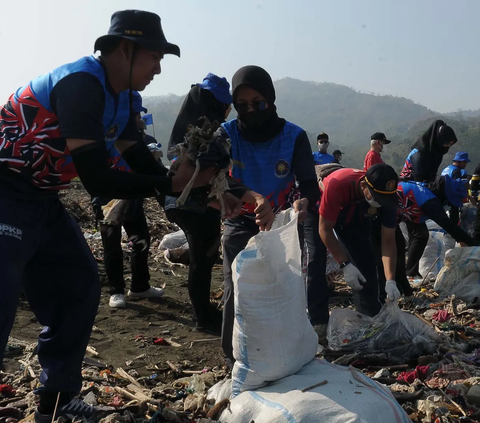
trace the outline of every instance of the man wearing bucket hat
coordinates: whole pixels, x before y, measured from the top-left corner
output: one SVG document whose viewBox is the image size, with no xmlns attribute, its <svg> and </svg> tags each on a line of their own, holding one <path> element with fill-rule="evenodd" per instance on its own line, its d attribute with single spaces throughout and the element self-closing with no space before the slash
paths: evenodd
<svg viewBox="0 0 480 423">
<path fill-rule="evenodd" d="M 385 270 L 386 281 L 386 292 L 389 300 L 394 301 L 399 300 L 400 294 L 395 281 L 396 251 L 395 238 L 397 203 L 396 193 L 398 181 L 398 176 L 392 167 L 382 163 L 373 165 L 365 172 L 360 170 L 347 168 L 334 171 L 322 180 L 319 223 L 321 239 L 323 243 L 322 268 L 326 268 L 326 249 L 328 249 L 343 271 L 346 282 L 352 289 L 357 311 L 372 316 L 376 315 L 380 310 L 378 279 L 375 253 L 371 238 L 371 227 L 373 218 L 380 218 L 382 237 L 382 258 Z M 328 323 L 328 310 L 323 307 L 324 313 L 322 324 Z M 318 311 L 309 310 L 310 313 Z"/>
<path fill-rule="evenodd" d="M 98 38 L 94 47 L 102 52 L 98 59 L 90 56 L 60 67 L 35 79 L 15 92 L 0 110 L 0 235 L 0 264 L 4 275 L 0 279 L 0 364 L 14 319 L 20 291 L 22 287 L 31 307 L 43 329 L 38 342 L 38 356 L 42 369 L 39 407 L 35 413 L 35 423 L 51 422 L 61 415 L 74 415 L 93 419 L 94 409 L 75 397 L 82 387 L 81 366 L 99 303 L 100 285 L 96 263 L 77 224 L 69 217 L 59 199 L 58 191 L 69 187 L 71 179 L 78 176 L 91 196 L 119 198 L 141 198 L 181 191 L 192 177 L 194 169 L 186 162 L 173 177 L 167 177 L 144 143 L 140 141 L 134 113 L 131 109 L 132 90 L 142 91 L 160 72 L 160 61 L 165 54 L 180 54 L 179 47 L 166 41 L 158 15 L 138 10 L 129 10 L 114 13 L 108 35 Z M 120 171 L 109 166 L 108 149 L 114 145 L 133 172 Z M 198 186 L 208 183 L 215 171 L 213 167 L 201 173 Z"/>
<path fill-rule="evenodd" d="M 203 187 L 191 191 L 189 198 L 183 206 L 176 206 L 176 198 L 166 196 L 165 203 L 165 209 L 167 218 L 178 225 L 185 233 L 189 245 L 190 261 L 188 280 L 188 290 L 195 318 L 195 330 L 219 336 L 221 332 L 222 318 L 222 312 L 210 303 L 210 293 L 212 270 L 218 258 L 221 235 L 221 217 L 219 211 L 208 206 L 208 190 Z M 196 125 L 201 117 L 206 116 L 211 122 L 216 121 L 220 124 L 224 122 L 231 109 L 232 97 L 229 90 L 230 86 L 227 80 L 212 73 L 208 73 L 201 83 L 193 84 L 183 103 L 171 133 L 167 155 L 168 159 L 174 159 L 174 146 L 183 142 L 188 125 Z"/>
<path fill-rule="evenodd" d="M 456 180 L 463 177 L 467 182 L 468 175 L 465 169 L 467 164 L 471 161 L 468 156 L 468 152 L 457 152 L 452 160 L 452 164 L 448 166 L 443 170 L 441 174 L 442 176 L 449 175 L 452 179 Z M 463 203 L 458 207 L 452 204 L 449 213 L 450 218 L 455 225 L 459 225 L 460 215 L 460 210 L 462 207 Z M 465 194 L 465 199 L 467 196 Z"/>
<path fill-rule="evenodd" d="M 457 152 L 452 160 L 452 164 L 448 166 L 442 171 L 442 175 L 448 174 L 454 178 L 462 177 L 467 177 L 467 173 L 465 169 L 467 165 L 471 160 L 469 159 L 468 152 Z"/>
</svg>

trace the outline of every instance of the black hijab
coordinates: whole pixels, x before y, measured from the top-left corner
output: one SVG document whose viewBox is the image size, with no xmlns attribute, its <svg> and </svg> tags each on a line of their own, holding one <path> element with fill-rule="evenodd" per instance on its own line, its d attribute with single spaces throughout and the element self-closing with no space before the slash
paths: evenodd
<svg viewBox="0 0 480 423">
<path fill-rule="evenodd" d="M 424 152 L 429 152 L 443 155 L 447 153 L 449 149 L 443 146 L 443 144 L 453 140 L 456 142 L 457 138 L 453 129 L 441 120 L 436 120 L 416 142 L 412 147 Z"/>
<path fill-rule="evenodd" d="M 184 101 L 177 117 L 169 139 L 167 156 L 170 161 L 174 158 L 170 152 L 171 148 L 184 141 L 184 137 L 187 131 L 188 125 L 200 125 L 203 123 L 198 121 L 201 117 L 206 116 L 210 122 L 216 121 L 220 124 L 225 121 L 225 112 L 229 106 L 216 99 L 214 95 L 208 90 L 200 88 L 196 83 L 191 89 Z"/>
<path fill-rule="evenodd" d="M 243 137 L 247 140 L 253 142 L 264 142 L 273 138 L 281 132 L 286 122 L 285 119 L 279 118 L 276 111 L 276 107 L 274 103 L 276 98 L 273 82 L 269 74 L 261 67 L 251 65 L 240 68 L 234 75 L 232 79 L 233 101 L 235 107 L 239 87 L 246 85 L 262 94 L 266 99 L 268 104 L 268 108 L 262 111 L 254 111 L 243 114 L 238 113 L 237 125 Z"/>
</svg>

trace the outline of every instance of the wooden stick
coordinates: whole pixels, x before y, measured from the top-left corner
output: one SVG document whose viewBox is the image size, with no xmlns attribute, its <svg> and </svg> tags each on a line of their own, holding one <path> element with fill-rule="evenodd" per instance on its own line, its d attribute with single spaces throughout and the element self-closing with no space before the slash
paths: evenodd
<svg viewBox="0 0 480 423">
<path fill-rule="evenodd" d="M 28 372 L 32 378 L 35 378 L 36 376 L 31 366 L 26 361 L 18 360 L 18 362 L 25 366 L 25 370 L 28 371 Z"/>
<path fill-rule="evenodd" d="M 202 343 L 216 341 L 221 340 L 221 338 L 206 338 L 208 339 L 203 339 L 195 340 L 191 341 L 190 347 L 188 348 L 192 348 L 194 344 L 198 343 Z"/>
<path fill-rule="evenodd" d="M 416 297 L 421 290 L 421 288 L 425 282 L 429 274 L 438 261 L 440 257 L 437 257 L 435 261 L 434 262 L 418 287 L 418 291 L 415 293 L 414 297 Z"/>
<path fill-rule="evenodd" d="M 54 423 L 57 410 L 59 402 L 60 394 L 62 393 L 58 392 L 57 397 L 56 403 L 52 417 L 51 423 Z"/>
<path fill-rule="evenodd" d="M 141 402 L 135 395 L 126 390 L 119 387 L 114 387 L 115 392 L 116 391 L 123 396 L 131 400 L 135 400 L 136 401 Z"/>
<path fill-rule="evenodd" d="M 301 392 L 306 392 L 320 386 L 326 385 L 329 382 L 326 380 L 323 381 L 308 387 L 301 390 Z"/>
<path fill-rule="evenodd" d="M 100 355 L 96 350 L 94 347 L 88 346 L 87 345 L 86 351 L 90 353 L 93 357 L 98 357 Z"/>
<path fill-rule="evenodd" d="M 123 378 L 129 381 L 134 385 L 141 389 L 142 390 L 146 388 L 139 383 L 122 368 L 117 368 L 116 371 L 117 374 Z"/>
<path fill-rule="evenodd" d="M 168 360 L 166 362 L 168 366 L 169 366 L 171 370 L 177 373 L 182 373 L 182 369 L 177 365 Z"/>
<path fill-rule="evenodd" d="M 463 416 L 467 416 L 466 412 L 463 409 L 459 404 L 454 401 L 440 388 L 438 388 L 445 398 L 453 404 L 463 415 Z"/>
</svg>

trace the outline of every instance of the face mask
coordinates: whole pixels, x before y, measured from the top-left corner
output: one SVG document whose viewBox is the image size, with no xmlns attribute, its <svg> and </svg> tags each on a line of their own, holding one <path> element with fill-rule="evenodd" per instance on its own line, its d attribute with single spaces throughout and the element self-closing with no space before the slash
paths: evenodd
<svg viewBox="0 0 480 423">
<path fill-rule="evenodd" d="M 387 151 L 387 145 L 380 143 L 382 145 L 382 149 L 381 152 L 384 153 Z"/>
<path fill-rule="evenodd" d="M 253 111 L 243 114 L 239 114 L 239 118 L 243 123 L 247 129 L 253 130 L 261 128 L 266 123 L 270 116 L 270 108 L 262 111 Z"/>
<path fill-rule="evenodd" d="M 440 153 L 443 155 L 447 154 L 449 150 L 450 147 L 448 146 L 444 146 L 440 147 Z"/>
<path fill-rule="evenodd" d="M 366 201 L 373 207 L 379 208 L 382 206 L 377 202 L 375 201 L 370 191 L 369 190 L 369 194 L 371 198 L 367 198 L 367 195 L 364 195 Z"/>
<path fill-rule="evenodd" d="M 319 146 L 319 151 L 324 154 L 327 153 L 328 147 L 328 143 L 325 143 L 317 145 Z"/>
</svg>

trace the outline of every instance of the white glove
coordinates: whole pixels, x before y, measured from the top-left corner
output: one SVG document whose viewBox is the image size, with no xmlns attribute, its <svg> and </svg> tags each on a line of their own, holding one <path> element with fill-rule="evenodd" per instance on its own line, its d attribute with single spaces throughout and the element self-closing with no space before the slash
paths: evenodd
<svg viewBox="0 0 480 423">
<path fill-rule="evenodd" d="M 401 295 L 394 280 L 389 280 L 386 282 L 385 289 L 388 300 L 395 302 L 401 297 Z"/>
<path fill-rule="evenodd" d="M 359 270 L 351 263 L 348 263 L 343 269 L 345 280 L 348 286 L 355 290 L 362 290 L 363 286 L 360 284 L 359 280 L 362 282 L 366 282 L 366 280 Z"/>
</svg>

